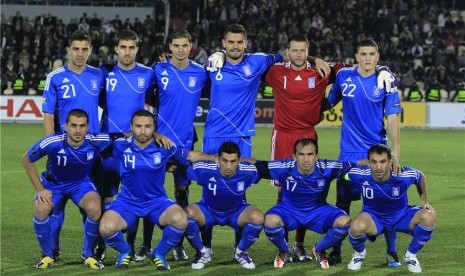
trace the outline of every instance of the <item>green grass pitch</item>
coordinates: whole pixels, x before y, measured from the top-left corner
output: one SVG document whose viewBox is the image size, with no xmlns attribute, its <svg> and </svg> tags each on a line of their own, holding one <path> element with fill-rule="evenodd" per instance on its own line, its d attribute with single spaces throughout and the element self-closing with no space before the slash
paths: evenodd
<svg viewBox="0 0 465 276">
<path fill-rule="evenodd" d="M 418 255 L 425 275 L 458 275 L 464 272 L 465 242 L 462 226 L 465 217 L 463 207 L 465 195 L 465 132 L 461 130 L 443 130 L 401 129 L 401 164 L 411 166 L 423 171 L 427 177 L 429 201 L 438 213 L 437 227 L 432 239 Z M 42 137 L 43 130 L 40 124 L 1 124 L 1 275 L 34 275 L 44 273 L 31 268 L 40 256 L 40 249 L 34 235 L 32 222 L 34 190 L 21 165 L 20 158 L 30 145 Z M 280 270 L 273 268 L 273 261 L 277 250 L 266 238 L 263 232 L 258 240 L 249 251 L 257 268 L 251 271 L 242 268 L 232 260 L 232 255 L 234 235 L 232 229 L 225 227 L 215 227 L 213 240 L 214 260 L 202 271 L 191 271 L 190 262 L 194 253 L 186 241 L 185 246 L 190 259 L 186 262 L 174 262 L 171 252 L 167 257 L 171 267 L 171 273 L 178 275 L 239 275 L 243 274 L 270 275 L 308 275 L 319 273 L 330 275 L 340 275 L 355 274 L 347 270 L 346 266 L 353 252 L 346 238 L 343 244 L 343 263 L 323 272 L 313 263 L 292 263 Z M 78 209 L 70 201 L 67 206 L 65 223 L 62 233 L 62 259 L 44 272 L 56 275 L 87 275 L 92 272 L 84 267 L 79 257 L 82 243 L 82 232 L 81 221 Z M 385 264 L 385 239 L 381 237 L 374 243 L 367 243 L 367 257 L 358 275 L 397 275 L 409 273 L 404 262 L 400 268 L 388 268 Z M 276 202 L 276 189 L 270 186 L 269 181 L 264 180 L 248 191 L 247 197 L 250 203 L 255 204 L 264 212 Z M 339 132 L 337 128 L 318 128 L 319 138 L 320 158 L 336 159 L 338 154 Z M 104 271 L 94 272 L 104 275 L 120 275 L 150 273 L 156 271 L 149 262 L 131 263 L 129 270 L 119 271 L 113 267 L 116 255 L 114 250 L 108 248 Z M 271 128 L 257 128 L 257 135 L 254 139 L 254 156 L 259 159 L 268 159 Z M 408 235 L 398 234 L 398 253 L 402 255 L 411 239 Z M 305 244 L 308 249 L 321 237 L 316 234 L 307 232 Z M 200 186 L 192 185 L 190 201 L 195 202 L 200 198 Z M 413 186 L 410 192 L 410 202 L 417 205 L 420 200 Z M 172 175 L 167 175 L 166 187 L 169 195 L 173 195 Z M 328 197 L 328 202 L 335 203 L 335 184 Z M 355 202 L 352 207 L 352 216 L 360 210 L 360 202 Z M 160 231 L 155 229 L 154 242 L 160 238 Z M 44 167 L 44 161 L 37 164 L 41 171 Z M 140 232 L 136 247 L 140 243 Z M 202 127 L 197 127 L 198 131 L 202 131 Z"/>
</svg>

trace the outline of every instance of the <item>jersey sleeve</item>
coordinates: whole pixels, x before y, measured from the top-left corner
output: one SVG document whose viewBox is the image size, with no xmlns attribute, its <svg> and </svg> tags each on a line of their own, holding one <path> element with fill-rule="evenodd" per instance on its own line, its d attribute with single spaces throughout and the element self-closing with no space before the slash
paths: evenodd
<svg viewBox="0 0 465 276">
<path fill-rule="evenodd" d="M 34 162 L 40 159 L 44 156 L 48 154 L 50 147 L 50 143 L 46 142 L 49 137 L 51 137 L 51 135 L 40 140 L 29 148 L 27 152 L 28 157 L 31 162 Z"/>
<path fill-rule="evenodd" d="M 268 179 L 272 179 L 271 176 L 270 172 L 268 168 L 268 163 L 267 161 L 263 161 L 257 160 L 255 164 L 256 167 L 259 175 L 260 175 L 261 178 Z"/>
<path fill-rule="evenodd" d="M 398 114 L 402 112 L 402 110 L 400 98 L 398 93 L 386 93 L 385 104 L 385 111 L 386 115 Z"/>
<path fill-rule="evenodd" d="M 93 144 L 97 147 L 100 152 L 101 152 L 107 148 L 112 144 L 112 140 L 108 134 L 98 134 L 96 135 L 91 135 L 91 140 Z"/>
<path fill-rule="evenodd" d="M 57 95 L 58 91 L 57 91 L 52 78 L 53 74 L 49 74 L 46 79 L 46 82 L 45 87 L 43 93 L 42 112 L 45 113 L 54 114 L 56 106 L 57 106 Z"/>
<path fill-rule="evenodd" d="M 113 156 L 117 157 L 121 157 L 124 153 L 124 148 L 123 150 L 124 145 L 128 145 L 128 144 L 125 138 L 119 138 L 113 142 L 112 153 L 113 151 Z"/>
<path fill-rule="evenodd" d="M 332 87 L 331 88 L 328 98 L 328 102 L 333 106 L 337 105 L 337 104 L 342 98 L 342 91 L 341 91 L 339 83 L 342 78 L 340 74 L 336 74 L 336 79 Z"/>
</svg>

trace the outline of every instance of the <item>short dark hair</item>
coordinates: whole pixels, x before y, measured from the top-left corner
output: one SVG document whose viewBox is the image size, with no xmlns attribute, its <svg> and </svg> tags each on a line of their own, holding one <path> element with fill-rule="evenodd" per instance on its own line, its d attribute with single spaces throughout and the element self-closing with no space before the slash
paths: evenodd
<svg viewBox="0 0 465 276">
<path fill-rule="evenodd" d="M 294 144 L 294 154 L 298 153 L 297 152 L 297 146 L 300 145 L 305 146 L 311 144 L 313 144 L 315 148 L 315 153 L 319 154 L 318 153 L 318 146 L 317 141 L 311 138 L 299 138 Z"/>
<path fill-rule="evenodd" d="M 247 34 L 245 29 L 243 25 L 239 24 L 235 23 L 237 24 L 232 24 L 228 25 L 226 29 L 225 28 L 224 36 L 222 37 L 227 37 L 225 36 L 229 33 L 241 33 L 243 34 L 245 38 L 247 38 Z"/>
<path fill-rule="evenodd" d="M 71 45 L 73 41 L 88 41 L 90 45 L 92 42 L 91 37 L 88 32 L 81 30 L 75 30 L 71 35 L 68 40 L 68 45 Z"/>
<path fill-rule="evenodd" d="M 383 144 L 377 144 L 372 146 L 371 146 L 368 152 L 367 157 L 369 160 L 371 155 L 371 154 L 376 153 L 380 155 L 384 153 L 386 153 L 389 160 L 391 160 L 392 156 L 391 151 L 387 145 Z"/>
<path fill-rule="evenodd" d="M 140 109 L 142 110 L 139 110 L 133 113 L 132 117 L 131 118 L 131 124 L 132 124 L 135 117 L 151 117 L 153 120 L 154 118 L 153 114 L 149 111 L 144 109 Z M 154 122 L 155 124 L 155 119 Z"/>
<path fill-rule="evenodd" d="M 175 30 L 171 33 L 169 41 L 170 45 L 172 43 L 174 39 L 184 38 L 188 39 L 189 43 L 193 42 L 192 41 L 192 38 L 188 31 L 183 29 L 177 29 L 179 30 Z"/>
<path fill-rule="evenodd" d="M 309 41 L 308 41 L 307 37 L 301 34 L 293 34 L 288 40 L 287 44 L 286 46 L 288 50 L 290 48 L 290 44 L 292 41 L 299 42 L 304 42 L 308 45 L 307 46 L 309 45 Z"/>
<path fill-rule="evenodd" d="M 76 116 L 74 117 L 80 118 L 85 117 L 86 119 L 87 124 L 89 120 L 88 115 L 83 109 L 72 109 L 68 114 L 66 118 L 66 123 L 68 123 L 70 119 L 71 116 Z"/>
<path fill-rule="evenodd" d="M 378 52 L 378 46 L 376 42 L 372 39 L 364 39 L 359 42 L 358 43 L 356 47 L 356 53 L 358 53 L 360 47 L 375 47 L 377 52 Z"/>
<path fill-rule="evenodd" d="M 132 40 L 136 41 L 136 46 L 138 46 L 140 41 L 138 35 L 133 31 L 129 29 L 122 29 L 117 36 L 116 42 L 117 46 L 121 40 Z"/>
<path fill-rule="evenodd" d="M 219 149 L 218 150 L 218 156 L 221 156 L 222 153 L 232 154 L 237 153 L 238 158 L 242 157 L 241 156 L 241 152 L 239 146 L 235 143 L 231 141 L 227 141 L 223 143 L 222 143 Z"/>
</svg>

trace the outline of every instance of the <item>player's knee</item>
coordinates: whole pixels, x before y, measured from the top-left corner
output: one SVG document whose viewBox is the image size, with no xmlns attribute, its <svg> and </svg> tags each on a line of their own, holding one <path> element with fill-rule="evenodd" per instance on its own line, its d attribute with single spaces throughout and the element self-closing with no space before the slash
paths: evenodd
<svg viewBox="0 0 465 276">
<path fill-rule="evenodd" d="M 274 227 L 283 226 L 283 223 L 280 217 L 276 215 L 266 215 L 265 217 L 265 221 L 264 223 L 265 227 Z"/>
<path fill-rule="evenodd" d="M 35 205 L 34 216 L 37 219 L 42 220 L 49 216 L 53 208 L 53 204 L 49 204 L 37 202 Z"/>
<path fill-rule="evenodd" d="M 352 219 L 348 216 L 344 216 L 346 215 L 338 217 L 334 223 L 333 227 L 341 227 L 350 226 L 351 220 Z"/>
<path fill-rule="evenodd" d="M 253 210 L 249 215 L 249 222 L 255 224 L 263 224 L 264 222 L 264 217 L 263 213 L 258 210 Z"/>
<path fill-rule="evenodd" d="M 116 221 L 104 216 L 100 222 L 99 226 L 99 230 L 100 234 L 104 237 L 107 237 L 112 235 L 118 231 L 120 229 L 117 229 L 117 223 Z"/>
<path fill-rule="evenodd" d="M 353 219 L 350 224 L 350 229 L 351 233 L 357 235 L 365 233 L 369 226 L 369 225 L 364 219 L 358 218 Z"/>
<path fill-rule="evenodd" d="M 425 209 L 421 209 L 423 210 L 418 211 L 419 223 L 426 226 L 433 226 L 436 222 L 436 217 L 432 211 Z"/>
<path fill-rule="evenodd" d="M 180 207 L 179 209 L 173 212 L 172 213 L 170 216 L 170 223 L 167 223 L 171 225 L 172 225 L 177 228 L 183 229 L 187 227 L 188 220 L 187 219 L 187 215 Z"/>
</svg>

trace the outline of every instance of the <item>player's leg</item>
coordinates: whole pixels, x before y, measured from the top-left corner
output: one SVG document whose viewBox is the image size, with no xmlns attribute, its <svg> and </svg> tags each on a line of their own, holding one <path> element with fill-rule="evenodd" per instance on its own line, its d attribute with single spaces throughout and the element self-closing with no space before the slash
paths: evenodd
<svg viewBox="0 0 465 276">
<path fill-rule="evenodd" d="M 167 199 L 166 201 L 159 203 L 159 209 L 150 213 L 149 216 L 150 220 L 155 223 L 159 222 L 160 227 L 163 227 L 162 236 L 157 245 L 153 249 L 150 256 L 151 261 L 155 264 L 157 270 L 169 270 L 170 268 L 166 260 L 165 256 L 174 246 L 180 242 L 184 235 L 187 224 L 187 216 L 184 210 L 178 205 L 173 203 L 171 200 Z"/>
<path fill-rule="evenodd" d="M 241 229 L 242 236 L 235 250 L 234 255 L 234 259 L 244 268 L 250 269 L 254 269 L 255 265 L 252 260 L 248 255 L 247 251 L 258 238 L 264 223 L 264 215 L 259 209 L 252 205 L 248 205 L 245 209 L 238 210 L 238 219 L 235 215 L 231 220 L 233 224 L 233 228 L 236 228 L 237 230 Z"/>
<path fill-rule="evenodd" d="M 399 225 L 400 229 L 397 230 L 407 232 L 405 228 L 408 221 L 409 221 L 409 232 L 413 237 L 411 242 L 409 245 L 407 250 L 404 255 L 404 260 L 406 263 L 410 272 L 418 273 L 422 271 L 418 260 L 416 255 L 431 238 L 435 228 L 436 220 L 436 215 L 434 210 L 424 209 L 420 209 L 416 207 L 410 207 L 408 211 L 408 215 L 404 216 L 403 221 Z"/>
<path fill-rule="evenodd" d="M 270 209 L 265 216 L 264 231 L 267 237 L 278 249 L 278 253 L 274 261 L 274 267 L 278 268 L 282 268 L 288 263 L 292 261 L 289 250 L 289 245 L 285 238 L 285 228 L 290 229 L 294 229 L 297 227 L 297 223 L 293 221 L 292 217 L 287 215 L 289 210 L 283 208 L 283 204 L 279 203 Z M 288 223 L 296 226 L 294 228 L 290 228 L 290 225 L 286 226 L 283 221 L 283 217 L 292 222 Z"/>
<path fill-rule="evenodd" d="M 184 210 L 189 204 L 188 198 L 189 194 L 189 188 L 190 182 L 185 176 L 185 174 L 174 172 L 173 175 L 175 187 L 175 197 L 176 201 Z M 173 254 L 176 261 L 184 261 L 188 259 L 188 257 L 184 249 L 183 242 L 183 238 L 180 243 L 173 248 Z"/>
<path fill-rule="evenodd" d="M 341 242 L 347 235 L 350 223 L 350 217 L 344 212 L 338 208 L 330 205 L 326 205 L 314 210 L 306 219 L 311 222 L 306 226 L 311 230 L 321 234 L 325 233 L 322 239 L 316 243 L 312 250 L 312 253 L 318 266 L 324 269 L 328 269 L 330 266 L 326 257 L 326 250 Z"/>
<path fill-rule="evenodd" d="M 363 261 L 365 257 L 366 253 L 365 243 L 368 238 L 367 234 L 371 236 L 376 236 L 378 232 L 378 229 L 382 227 L 381 225 L 377 224 L 371 215 L 367 213 L 363 212 L 351 221 L 349 231 L 349 241 L 355 251 L 353 255 L 351 260 L 348 265 L 348 269 L 353 270 L 359 270 Z M 382 229 L 379 230 L 382 231 Z"/>
<path fill-rule="evenodd" d="M 53 258 L 55 262 L 60 260 L 60 235 L 62 227 L 64 223 L 65 217 L 65 209 L 68 198 L 66 196 L 65 198 L 59 202 L 60 206 L 55 205 L 50 216 L 50 222 L 52 241 L 53 254 Z"/>
<path fill-rule="evenodd" d="M 72 198 L 74 202 L 78 202 L 78 206 L 84 210 L 87 215 L 86 220 L 84 224 L 84 236 L 83 253 L 84 263 L 92 269 L 103 269 L 104 267 L 100 259 L 94 256 L 94 249 L 96 245 L 99 234 L 99 221 L 102 213 L 101 206 L 101 199 L 99 195 L 96 190 L 88 191 L 93 188 L 92 183 L 81 183 L 82 188 L 81 188 L 80 192 L 83 196 L 79 195 L 77 198 L 73 196 Z M 89 188 L 85 189 L 85 186 L 89 186 Z"/>
<path fill-rule="evenodd" d="M 191 266 L 194 270 L 203 269 L 207 263 L 211 261 L 210 253 L 206 248 L 202 242 L 200 238 L 200 228 L 204 228 L 208 225 L 213 225 L 213 219 L 204 205 L 200 203 L 188 205 L 185 210 L 187 214 L 188 219 L 188 223 L 185 235 L 187 239 L 196 252 L 194 259 Z M 207 219 L 209 223 L 207 225 Z"/>
<path fill-rule="evenodd" d="M 124 239 L 122 231 L 127 228 L 128 224 L 133 224 L 137 217 L 128 211 L 132 208 L 122 200 L 116 199 L 109 208 L 103 215 L 101 220 L 99 229 L 106 245 L 111 247 L 118 251 L 118 256 L 116 262 L 116 268 L 127 268 L 132 257 L 130 257 L 131 249 L 128 243 Z"/>
<path fill-rule="evenodd" d="M 50 215 L 55 204 L 56 201 L 59 204 L 63 197 L 58 194 L 53 196 L 53 191 L 50 191 L 52 195 L 52 204 L 42 202 L 36 193 L 34 200 L 35 202 L 33 219 L 34 231 L 37 238 L 42 251 L 42 256 L 39 260 L 34 266 L 35 268 L 40 269 L 44 269 L 52 265 L 54 261 L 53 256 L 53 239 L 51 229 L 51 217 Z M 43 186 L 46 186 L 45 182 Z"/>
</svg>

